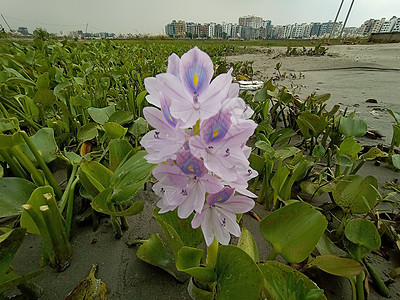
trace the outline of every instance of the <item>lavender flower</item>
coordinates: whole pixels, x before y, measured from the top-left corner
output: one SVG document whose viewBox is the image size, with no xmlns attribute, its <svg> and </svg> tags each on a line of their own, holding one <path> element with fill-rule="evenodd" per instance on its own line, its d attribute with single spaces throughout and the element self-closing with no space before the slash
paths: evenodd
<svg viewBox="0 0 400 300">
<path fill-rule="evenodd" d="M 239 91 L 238 84 L 232 82 L 231 70 L 225 74 L 221 74 L 212 80 L 214 72 L 212 61 L 206 53 L 195 47 L 179 58 L 175 53 L 169 57 L 167 72 L 144 80 L 148 92 L 147 101 L 157 107 L 148 107 L 144 109 L 144 116 L 153 129 L 142 138 L 141 144 L 147 151 L 146 159 L 150 162 L 159 164 L 153 171 L 153 175 L 158 181 L 153 187 L 154 192 L 162 199 L 156 204 L 160 209 L 159 214 L 177 209 L 178 216 L 185 219 L 194 212 L 193 228 L 201 227 L 208 247 L 215 238 L 222 244 L 229 244 L 230 234 L 240 237 L 240 229 L 236 221 L 236 214 L 246 212 L 254 206 L 254 201 L 244 196 L 234 195 L 235 192 L 250 197 L 257 196 L 247 190 L 249 180 L 259 174 L 250 167 L 248 160 L 251 149 L 244 144 L 253 133 L 257 125 L 250 118 L 253 112 L 238 95 Z"/>
</svg>

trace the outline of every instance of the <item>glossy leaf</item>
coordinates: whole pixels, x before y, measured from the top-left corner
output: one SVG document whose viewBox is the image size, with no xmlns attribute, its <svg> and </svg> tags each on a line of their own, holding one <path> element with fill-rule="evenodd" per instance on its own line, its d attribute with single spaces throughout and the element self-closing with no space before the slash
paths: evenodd
<svg viewBox="0 0 400 300">
<path fill-rule="evenodd" d="M 116 123 L 120 125 L 124 125 L 132 121 L 133 119 L 133 115 L 131 112 L 125 111 L 117 111 L 111 115 L 108 121 Z"/>
<path fill-rule="evenodd" d="M 381 158 L 388 157 L 388 155 L 387 153 L 380 150 L 379 148 L 375 147 L 371 147 L 368 151 L 360 156 L 360 159 L 369 160 L 373 160 L 377 158 Z"/>
<path fill-rule="evenodd" d="M 340 257 L 332 255 L 321 255 L 323 256 L 318 256 L 310 261 L 307 265 L 311 267 L 316 267 L 328 273 L 333 275 L 346 277 L 350 278 L 359 274 L 364 270 L 361 264 L 355 260 L 347 258 Z"/>
<path fill-rule="evenodd" d="M 325 128 L 327 126 L 327 122 L 325 118 L 309 112 L 303 112 L 297 117 L 296 121 L 303 136 L 307 139 L 309 138 L 318 136 Z"/>
<path fill-rule="evenodd" d="M 33 183 L 25 179 L 14 177 L 6 177 L 4 178 L 0 178 L 0 218 L 3 217 L 18 215 L 22 213 L 22 205 L 27 203 L 32 193 L 36 187 Z"/>
<path fill-rule="evenodd" d="M 358 153 L 363 150 L 363 146 L 352 137 L 348 137 L 341 143 L 340 148 L 340 153 L 346 155 L 348 155 L 355 159 L 358 157 Z"/>
<path fill-rule="evenodd" d="M 54 135 L 54 130 L 51 128 L 43 128 L 38 131 L 33 136 L 29 137 L 39 152 L 46 163 L 49 163 L 56 159 L 59 150 Z M 25 153 L 32 161 L 36 163 L 36 159 L 35 157 L 27 145 L 28 144 L 24 144 L 23 147 Z"/>
<path fill-rule="evenodd" d="M 178 271 L 182 271 L 189 274 L 199 281 L 204 282 L 214 282 L 216 279 L 216 275 L 213 269 L 206 267 L 200 266 L 201 260 L 202 260 L 204 251 L 201 249 L 191 247 L 183 246 L 179 251 L 176 258 L 176 266 Z"/>
<path fill-rule="evenodd" d="M 202 232 L 200 228 L 193 229 L 191 225 L 192 216 L 185 219 L 180 219 L 178 216 L 176 211 L 173 211 L 161 214 L 158 214 L 159 208 L 155 208 L 153 211 L 153 216 L 160 225 L 166 237 L 173 252 L 177 255 L 179 251 L 183 246 L 196 247 L 201 244 L 204 240 Z"/>
<path fill-rule="evenodd" d="M 286 265 L 276 261 L 267 261 L 258 265 L 258 266 L 262 273 L 264 281 L 264 286 L 266 293 L 266 299 L 273 300 L 300 299 L 295 296 L 300 296 L 298 292 L 294 288 L 289 286 L 289 281 L 290 277 L 297 283 L 303 282 L 303 294 L 316 295 L 311 298 L 299 298 L 302 299 L 307 299 L 326 300 L 322 290 L 311 280 L 304 274 Z M 290 294 L 291 294 L 295 297 L 290 299 Z"/>
<path fill-rule="evenodd" d="M 124 210 L 116 210 L 113 205 L 111 201 L 113 189 L 111 188 L 107 188 L 96 196 L 91 203 L 92 208 L 97 211 L 108 215 L 115 216 L 130 216 L 138 214 L 142 211 L 144 207 L 144 203 L 140 201 L 135 202 L 128 208 Z"/>
<path fill-rule="evenodd" d="M 379 233 L 375 225 L 370 221 L 366 219 L 362 218 L 356 218 L 358 219 L 353 219 L 348 222 L 345 228 L 345 235 L 348 240 L 357 245 L 366 247 L 370 251 L 377 249 L 381 246 L 381 241 Z"/>
<path fill-rule="evenodd" d="M 378 198 L 377 192 L 376 191 L 378 187 L 378 183 L 376 178 L 372 176 L 362 177 L 359 175 L 350 175 L 344 177 L 337 182 L 335 187 L 332 193 L 333 198 L 336 204 L 340 206 L 343 210 L 354 213 L 366 213 L 372 209 L 375 205 Z"/>
<path fill-rule="evenodd" d="M 100 192 L 109 187 L 111 179 L 113 175 L 113 172 L 112 172 L 100 163 L 93 161 L 86 161 L 81 164 L 81 169 L 85 174 L 89 180 L 97 189 Z"/>
<path fill-rule="evenodd" d="M 148 163 L 144 157 L 148 152 L 141 150 L 136 153 L 116 169 L 114 173 L 110 179 L 110 183 L 114 188 L 113 196 L 112 201 L 120 204 L 131 200 L 147 181 L 150 178 L 152 170 L 154 169 L 156 165 Z"/>
<path fill-rule="evenodd" d="M 103 127 L 108 137 L 112 139 L 118 139 L 123 137 L 126 133 L 128 129 L 123 127 L 117 123 L 111 122 L 105 122 L 103 125 Z"/>
<path fill-rule="evenodd" d="M 84 125 L 80 128 L 79 129 L 77 133 L 77 137 L 80 142 L 90 141 L 91 140 L 98 136 L 98 133 L 97 124 L 93 122 L 91 122 Z"/>
<path fill-rule="evenodd" d="M 139 118 L 135 120 L 133 124 L 130 126 L 129 131 L 131 133 L 137 138 L 148 131 L 148 124 L 146 120 L 144 118 L 140 117 Z"/>
<path fill-rule="evenodd" d="M 213 292 L 199 288 L 194 282 L 194 279 L 192 278 L 189 279 L 188 288 L 188 292 L 189 296 L 193 299 L 200 300 L 212 300 L 214 299 L 214 295 Z"/>
<path fill-rule="evenodd" d="M 238 242 L 237 246 L 247 253 L 255 262 L 259 262 L 259 257 L 257 245 L 251 233 L 247 229 L 245 226 L 242 226 L 241 235 L 238 241 Z"/>
<path fill-rule="evenodd" d="M 339 127 L 339 132 L 349 137 L 353 136 L 354 137 L 360 137 L 364 136 L 368 129 L 367 130 L 367 125 L 365 121 L 364 120 L 348 117 L 342 117 L 340 118 Z"/>
<path fill-rule="evenodd" d="M 109 144 L 109 156 L 110 170 L 114 172 L 120 164 L 124 159 L 133 149 L 132 145 L 127 141 L 125 140 L 112 140 Z"/>
<path fill-rule="evenodd" d="M 219 245 L 218 256 L 216 267 L 217 278 L 216 295 L 216 299 L 259 299 L 260 294 L 263 284 L 263 278 L 261 272 L 251 257 L 241 249 L 232 245 L 225 246 Z"/>
<path fill-rule="evenodd" d="M 161 238 L 159 234 L 153 233 L 148 240 L 143 241 L 143 243 L 138 249 L 136 253 L 137 257 L 142 260 L 150 264 L 158 267 L 168 272 L 178 280 L 182 282 L 186 280 L 189 277 L 188 274 L 180 272 L 176 269 L 175 263 L 175 259 L 174 255 L 168 248 L 168 247 Z"/>
<path fill-rule="evenodd" d="M 88 108 L 88 112 L 91 118 L 97 123 L 102 124 L 108 121 L 110 117 L 115 111 L 115 105 L 109 105 L 109 106 L 101 108 L 90 107 Z"/>
<path fill-rule="evenodd" d="M 325 217 L 311 205 L 303 202 L 297 202 L 283 207 L 266 216 L 260 223 L 260 230 L 265 239 L 274 247 L 274 251 L 282 255 L 289 263 L 298 263 L 303 261 L 310 255 L 327 227 L 327 221 Z"/>
</svg>

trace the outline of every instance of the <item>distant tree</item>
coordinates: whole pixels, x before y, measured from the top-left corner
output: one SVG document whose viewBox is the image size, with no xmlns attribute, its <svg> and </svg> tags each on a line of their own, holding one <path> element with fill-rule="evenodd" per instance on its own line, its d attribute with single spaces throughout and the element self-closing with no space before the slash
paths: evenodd
<svg viewBox="0 0 400 300">
<path fill-rule="evenodd" d="M 40 28 L 36 28 L 33 32 L 33 36 L 35 39 L 39 39 L 45 41 L 45 40 L 49 40 L 50 36 L 46 29 Z"/>
</svg>

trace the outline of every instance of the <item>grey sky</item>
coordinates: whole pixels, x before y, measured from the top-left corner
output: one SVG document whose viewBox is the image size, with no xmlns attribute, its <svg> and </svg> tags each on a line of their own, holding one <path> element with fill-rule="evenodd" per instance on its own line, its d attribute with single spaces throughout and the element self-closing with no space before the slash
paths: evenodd
<svg viewBox="0 0 400 300">
<path fill-rule="evenodd" d="M 88 32 L 95 32 L 104 31 L 118 33 L 148 33 L 153 34 L 162 33 L 165 25 L 175 19 L 202 23 L 209 22 L 228 22 L 237 23 L 240 16 L 254 15 L 271 20 L 273 25 L 281 25 L 293 23 L 325 22 L 334 19 L 341 0 L 311 0 L 307 1 L 291 0 L 202 0 L 195 1 L 187 0 L 166 1 L 162 0 L 72 0 L 68 1 L 56 0 L 1 0 L 0 12 L 4 15 L 12 28 L 16 29 L 20 26 L 28 27 L 30 33 L 37 27 L 44 27 L 50 32 L 70 31 L 79 29 L 84 30 L 88 22 Z M 371 18 L 378 19 L 384 17 L 388 19 L 395 15 L 400 17 L 400 0 L 355 0 L 347 26 L 359 26 L 366 20 Z M 343 22 L 352 0 L 345 0 L 339 20 Z M 7 26 L 0 17 L 0 25 Z"/>
</svg>

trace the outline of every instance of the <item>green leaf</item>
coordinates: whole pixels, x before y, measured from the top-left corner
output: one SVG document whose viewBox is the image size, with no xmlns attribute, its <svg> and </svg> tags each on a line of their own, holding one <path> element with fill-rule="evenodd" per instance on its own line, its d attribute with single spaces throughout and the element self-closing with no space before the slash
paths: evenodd
<svg viewBox="0 0 400 300">
<path fill-rule="evenodd" d="M 141 92 L 140 92 L 136 98 L 136 103 L 139 108 L 140 107 L 141 107 L 145 99 L 145 97 L 147 93 L 147 91 L 143 91 Z M 131 105 L 131 107 L 135 107 L 136 105 Z"/>
<path fill-rule="evenodd" d="M 256 147 L 261 150 L 267 153 L 271 156 L 273 156 L 275 152 L 275 150 L 271 147 L 270 143 L 262 140 L 258 140 L 255 144 L 255 148 Z"/>
<path fill-rule="evenodd" d="M 298 263 L 303 261 L 310 255 L 327 227 L 327 221 L 325 217 L 312 206 L 303 202 L 297 202 L 283 207 L 266 216 L 260 223 L 260 230 L 265 239 L 274 247 L 274 251 L 282 255 L 289 263 Z"/>
<path fill-rule="evenodd" d="M 391 160 L 393 165 L 396 169 L 400 170 L 400 155 L 398 154 L 395 154 L 391 155 Z"/>
<path fill-rule="evenodd" d="M 111 115 L 116 112 L 115 105 L 113 104 L 106 107 L 100 108 L 90 107 L 88 108 L 88 112 L 91 118 L 97 123 L 102 124 L 108 121 Z"/>
<path fill-rule="evenodd" d="M 66 152 L 65 150 L 64 155 L 67 158 L 71 165 L 80 165 L 80 164 L 82 161 L 82 157 L 77 154 L 73 152 Z"/>
<path fill-rule="evenodd" d="M 86 124 L 79 128 L 78 132 L 77 133 L 77 137 L 80 142 L 83 142 L 91 140 L 98 136 L 98 133 L 97 124 L 93 122 L 89 122 L 91 123 Z"/>
<path fill-rule="evenodd" d="M 378 197 L 376 190 L 378 189 L 378 183 L 376 178 L 372 176 L 362 177 L 359 175 L 350 175 L 344 177 L 338 181 L 332 193 L 333 198 L 336 204 L 340 206 L 343 210 L 354 213 L 366 213 L 370 211 L 375 205 Z"/>
<path fill-rule="evenodd" d="M 379 233 L 375 225 L 370 221 L 366 219 L 362 218 L 356 218 L 358 219 L 353 219 L 348 222 L 345 228 L 345 235 L 348 240 L 360 246 L 364 246 L 370 251 L 380 248 L 381 244 L 381 241 Z"/>
<path fill-rule="evenodd" d="M 143 241 L 143 243 L 138 249 L 136 253 L 137 257 L 142 260 L 150 264 L 158 267 L 168 272 L 178 280 L 182 282 L 188 278 L 188 274 L 177 271 L 175 264 L 175 258 L 172 252 L 168 248 L 168 247 L 161 238 L 159 234 L 153 233 L 148 240 Z"/>
<path fill-rule="evenodd" d="M 34 136 L 29 137 L 34 145 L 35 145 L 41 156 L 46 163 L 50 163 L 56 159 L 59 151 L 58 146 L 55 140 L 54 134 L 54 130 L 51 128 L 41 128 Z M 23 143 L 23 149 L 24 153 L 35 163 L 37 162 L 35 157 L 26 143 Z"/>
<path fill-rule="evenodd" d="M 108 215 L 115 216 L 130 216 L 138 214 L 142 211 L 144 207 L 144 203 L 140 201 L 134 202 L 128 209 L 120 211 L 116 211 L 111 200 L 113 189 L 111 188 L 107 188 L 96 196 L 91 203 L 92 208 L 97 211 Z"/>
<path fill-rule="evenodd" d="M 70 104 L 75 106 L 78 107 L 87 108 L 91 106 L 91 101 L 82 97 L 79 95 L 78 95 L 70 98 Z"/>
<path fill-rule="evenodd" d="M 62 92 L 62 91 L 68 87 L 72 86 L 72 83 L 68 81 L 64 81 L 66 82 L 62 82 L 57 85 L 54 89 L 54 95 L 60 98 L 62 98 L 63 97 Z"/>
<path fill-rule="evenodd" d="M 268 138 L 272 146 L 273 145 L 281 143 L 285 143 L 291 138 L 297 135 L 297 134 L 293 129 L 289 128 L 285 128 L 277 130 L 270 134 L 269 138 Z"/>
<path fill-rule="evenodd" d="M 275 151 L 275 157 L 278 158 L 282 158 L 282 160 L 284 160 L 295 155 L 300 152 L 300 149 L 296 147 L 289 145 L 286 144 L 281 146 Z"/>
<path fill-rule="evenodd" d="M 393 129 L 393 133 L 392 140 L 391 144 L 395 146 L 396 147 L 400 146 L 400 125 L 396 124 L 394 124 L 392 125 Z"/>
<path fill-rule="evenodd" d="M 0 178 L 0 218 L 3 217 L 18 215 L 22 213 L 22 205 L 28 201 L 30 196 L 36 187 L 33 183 L 25 179 L 14 177 L 6 177 L 4 178 Z"/>
<path fill-rule="evenodd" d="M 99 192 L 101 192 L 110 186 L 110 182 L 113 175 L 113 172 L 112 172 L 100 163 L 93 161 L 86 161 L 81 164 L 81 169 L 85 174 L 91 183 L 92 184 L 96 187 Z"/>
<path fill-rule="evenodd" d="M 266 88 L 263 88 L 256 92 L 256 93 L 254 97 L 253 101 L 258 102 L 264 102 L 268 99 L 268 95 L 267 90 Z"/>
<path fill-rule="evenodd" d="M 316 246 L 316 247 L 318 251 L 321 255 L 333 255 L 341 257 L 345 257 L 349 254 L 338 247 L 328 238 L 326 234 L 324 234 L 318 242 Z"/>
<path fill-rule="evenodd" d="M 263 280 L 261 272 L 251 257 L 241 249 L 232 245 L 225 246 L 221 245 L 218 250 L 218 255 L 216 267 L 217 278 L 216 295 L 216 299 L 259 299 L 260 293 L 263 286 Z"/>
<path fill-rule="evenodd" d="M 321 255 L 323 256 L 318 256 L 310 261 L 308 264 L 309 267 L 316 267 L 330 274 L 350 278 L 359 274 L 364 270 L 361 264 L 355 260 L 347 258 L 339 257 L 332 255 Z"/>
<path fill-rule="evenodd" d="M 303 112 L 297 117 L 296 121 L 303 136 L 307 139 L 313 137 L 317 137 L 326 127 L 328 123 L 325 117 L 321 116 L 308 112 Z"/>
<path fill-rule="evenodd" d="M 359 152 L 363 150 L 363 146 L 352 137 L 348 137 L 341 143 L 340 148 L 340 153 L 345 155 L 349 155 L 351 157 L 355 159 L 357 159 L 358 155 Z"/>
<path fill-rule="evenodd" d="M 213 269 L 205 267 L 201 267 L 200 264 L 203 257 L 204 250 L 196 248 L 191 247 L 183 246 L 179 251 L 176 258 L 176 266 L 178 271 L 182 271 L 192 276 L 198 280 L 202 282 L 214 282 L 216 279 L 216 275 Z"/>
<path fill-rule="evenodd" d="M 340 118 L 339 127 L 339 132 L 349 137 L 351 136 L 356 137 L 360 137 L 364 136 L 367 131 L 367 125 L 365 121 L 364 120 L 348 117 L 349 118 L 343 117 Z"/>
<path fill-rule="evenodd" d="M 10 85 L 24 85 L 35 86 L 35 83 L 32 81 L 28 79 L 24 78 L 19 78 L 13 77 L 6 80 L 6 83 Z"/>
<path fill-rule="evenodd" d="M 173 211 L 161 214 L 158 214 L 159 208 L 155 208 L 153 211 L 153 216 L 160 225 L 163 231 L 166 236 L 170 246 L 176 256 L 179 251 L 183 246 L 196 247 L 201 244 L 204 240 L 202 232 L 200 228 L 194 229 L 192 228 L 191 223 L 193 216 L 191 216 L 185 219 L 180 219 L 178 216 L 176 211 Z"/>
<path fill-rule="evenodd" d="M 388 157 L 388 153 L 381 151 L 379 148 L 375 147 L 371 147 L 368 151 L 368 152 L 361 155 L 360 158 L 360 159 L 367 160 L 373 160 L 377 158 L 379 158 Z"/>
<path fill-rule="evenodd" d="M 258 266 L 262 273 L 264 280 L 264 286 L 266 293 L 266 299 L 273 300 L 300 299 L 309 299 L 307 298 L 296 298 L 301 295 L 294 294 L 294 298 L 290 298 L 289 294 L 295 292 L 289 289 L 288 282 L 291 276 L 295 281 L 300 282 L 302 281 L 304 285 L 304 293 L 316 293 L 316 297 L 311 299 L 326 300 L 326 298 L 323 294 L 323 290 L 320 290 L 318 286 L 304 274 L 288 266 L 277 261 L 267 261 L 258 265 Z"/>
<path fill-rule="evenodd" d="M 23 228 L 16 228 L 0 236 L 0 277 L 5 275 L 11 266 L 14 256 L 17 251 L 22 243 L 26 233 L 26 230 Z"/>
<path fill-rule="evenodd" d="M 391 110 L 392 109 L 388 109 L 389 114 L 391 114 L 395 120 L 395 122 L 398 124 L 396 125 L 400 125 L 400 114 Z"/>
<path fill-rule="evenodd" d="M 212 300 L 214 299 L 214 295 L 213 292 L 207 290 L 201 289 L 195 285 L 194 280 L 195 279 L 191 278 L 189 280 L 188 288 L 188 292 L 189 296 L 193 299 L 200 300 Z"/>
<path fill-rule="evenodd" d="M 240 238 L 239 238 L 237 246 L 247 253 L 255 262 L 259 262 L 259 256 L 258 252 L 257 245 L 251 233 L 249 232 L 245 226 L 242 226 L 242 229 Z"/>
<path fill-rule="evenodd" d="M 38 78 L 36 82 L 36 88 L 39 89 L 49 89 L 49 85 L 50 81 L 49 78 L 49 74 L 50 73 L 46 72 L 42 74 L 38 77 Z"/>
<path fill-rule="evenodd" d="M 148 124 L 146 120 L 144 118 L 140 117 L 139 118 L 135 120 L 133 124 L 130 126 L 129 131 L 131 133 L 137 138 L 141 135 L 146 133 L 148 130 Z"/>
<path fill-rule="evenodd" d="M 116 169 L 110 180 L 110 184 L 115 187 L 112 200 L 114 203 L 121 204 L 131 200 L 143 186 L 147 182 L 151 175 L 152 171 L 157 165 L 148 163 L 144 157 L 148 152 L 141 150 L 136 153 L 125 162 Z"/>
<path fill-rule="evenodd" d="M 18 144 L 16 140 L 14 139 L 12 135 L 10 135 L 0 134 L 0 149 L 9 149 L 13 147 Z"/>
<path fill-rule="evenodd" d="M 56 99 L 54 94 L 52 90 L 46 89 L 41 89 L 37 91 L 34 97 L 34 102 L 39 105 L 41 105 L 44 107 L 51 105 Z"/>
<path fill-rule="evenodd" d="M 319 144 L 314 147 L 312 152 L 312 156 L 318 159 L 322 159 L 325 155 L 326 151 L 324 147 L 321 145 Z"/>
<path fill-rule="evenodd" d="M 124 125 L 132 121 L 133 119 L 133 115 L 131 112 L 125 111 L 117 111 L 111 115 L 108 121 L 111 122 L 117 123 L 120 125 Z"/>
<path fill-rule="evenodd" d="M 0 118 L 0 132 L 6 131 L 14 129 L 19 129 L 19 123 L 17 118 Z"/>
<path fill-rule="evenodd" d="M 127 141 L 125 140 L 112 140 L 109 144 L 109 158 L 110 170 L 114 172 L 120 164 L 124 159 L 133 149 L 132 145 Z"/>
<path fill-rule="evenodd" d="M 108 137 L 112 139 L 118 139 L 124 137 L 128 129 L 123 127 L 117 123 L 111 122 L 105 122 L 104 124 L 103 122 L 103 127 Z"/>
</svg>

